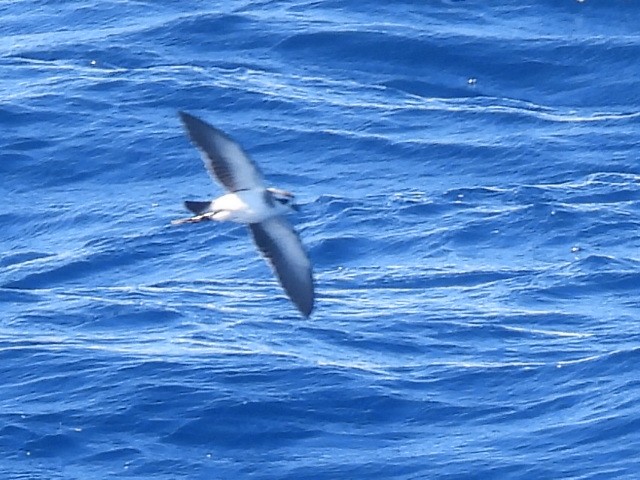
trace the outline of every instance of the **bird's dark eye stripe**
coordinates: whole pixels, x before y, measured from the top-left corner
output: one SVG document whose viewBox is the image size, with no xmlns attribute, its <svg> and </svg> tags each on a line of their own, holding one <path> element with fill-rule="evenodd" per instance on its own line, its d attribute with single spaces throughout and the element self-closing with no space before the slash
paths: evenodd
<svg viewBox="0 0 640 480">
<path fill-rule="evenodd" d="M 285 204 L 289 202 L 289 199 L 285 198 L 280 198 L 276 197 L 275 199 L 282 204 Z"/>
</svg>

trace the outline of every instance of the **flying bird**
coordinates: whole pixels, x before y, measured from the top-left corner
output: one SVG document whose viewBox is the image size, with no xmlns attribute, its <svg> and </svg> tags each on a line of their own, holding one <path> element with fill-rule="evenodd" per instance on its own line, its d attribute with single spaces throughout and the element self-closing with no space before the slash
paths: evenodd
<svg viewBox="0 0 640 480">
<path fill-rule="evenodd" d="M 195 216 L 171 222 L 175 224 L 192 223 L 209 220 L 218 221 L 229 221 L 248 225 L 255 244 L 274 271 L 287 295 L 305 318 L 310 316 L 314 306 L 314 283 L 311 263 L 298 235 L 283 215 L 297 209 L 293 193 L 274 188 L 267 188 L 261 171 L 239 144 L 225 133 L 193 115 L 183 112 L 178 113 L 191 141 L 200 151 L 206 168 L 213 179 L 226 189 L 227 193 L 213 200 L 203 201 L 184 201 L 185 206 Z"/>
</svg>

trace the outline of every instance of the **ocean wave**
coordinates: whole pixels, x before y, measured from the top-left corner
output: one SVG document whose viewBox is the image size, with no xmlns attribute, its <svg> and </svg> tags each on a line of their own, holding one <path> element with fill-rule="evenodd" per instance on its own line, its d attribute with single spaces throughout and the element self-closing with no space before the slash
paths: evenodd
<svg viewBox="0 0 640 480">
<path fill-rule="evenodd" d="M 637 57 L 639 45 L 632 3 L 554 2 L 492 6 L 466 1 L 412 2 L 242 2 L 231 5 L 99 1 L 62 3 L 7 2 L 1 18 L 0 63 L 2 70 L 0 189 L 4 201 L 0 219 L 0 374 L 2 476 L 8 478 L 394 478 L 534 478 L 635 477 L 637 373 L 638 201 L 637 143 L 638 132 Z M 317 305 L 311 319 L 300 319 L 243 225 L 209 223 L 175 226 L 170 221 L 185 215 L 183 200 L 211 198 L 223 192 L 207 175 L 176 114 L 180 109 L 195 113 L 236 138 L 261 167 L 269 184 L 293 191 L 303 209 L 291 219 L 313 262 Z"/>
</svg>

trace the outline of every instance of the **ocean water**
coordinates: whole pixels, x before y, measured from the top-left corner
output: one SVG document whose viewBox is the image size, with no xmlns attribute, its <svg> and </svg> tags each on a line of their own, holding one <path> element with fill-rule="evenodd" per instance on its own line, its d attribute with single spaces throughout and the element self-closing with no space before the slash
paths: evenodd
<svg viewBox="0 0 640 480">
<path fill-rule="evenodd" d="M 634 1 L 327 1 L 16 0 L 0 3 L 0 249 L 0 479 L 638 479 L 640 475 L 640 11 Z M 240 140 L 275 186 L 295 191 L 303 211 L 291 217 L 314 263 L 318 302 L 311 319 L 303 320 L 285 296 L 242 225 L 204 223 L 174 227 L 170 222 L 185 215 L 181 201 L 220 195 L 179 125 L 178 109 L 198 115 Z"/>
</svg>

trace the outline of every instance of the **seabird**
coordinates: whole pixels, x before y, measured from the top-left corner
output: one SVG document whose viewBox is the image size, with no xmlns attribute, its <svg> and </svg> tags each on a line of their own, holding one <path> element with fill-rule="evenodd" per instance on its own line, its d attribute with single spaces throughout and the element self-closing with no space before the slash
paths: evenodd
<svg viewBox="0 0 640 480">
<path fill-rule="evenodd" d="M 257 166 L 244 151 L 240 145 L 225 133 L 191 114 L 179 111 L 179 116 L 193 144 L 200 150 L 205 166 L 212 177 L 229 192 L 212 201 L 184 201 L 185 207 L 195 215 L 186 219 L 174 220 L 173 224 L 192 223 L 209 220 L 218 221 L 230 221 L 248 225 L 256 245 L 274 271 L 288 296 L 302 314 L 308 318 L 314 307 L 314 285 L 311 263 L 298 235 L 283 214 L 298 209 L 292 193 L 274 188 L 267 188 L 262 174 Z"/>
</svg>

